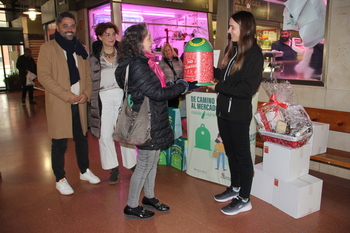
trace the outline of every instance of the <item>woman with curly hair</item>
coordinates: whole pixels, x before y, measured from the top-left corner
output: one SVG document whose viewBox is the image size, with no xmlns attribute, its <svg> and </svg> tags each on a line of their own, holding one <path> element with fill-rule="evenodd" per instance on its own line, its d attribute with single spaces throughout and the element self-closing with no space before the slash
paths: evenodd
<svg viewBox="0 0 350 233">
<path fill-rule="evenodd" d="M 154 210 L 162 212 L 167 212 L 170 208 L 155 198 L 154 190 L 157 167 L 160 151 L 160 149 L 171 144 L 174 139 L 173 133 L 168 118 L 168 113 L 167 100 L 171 99 L 184 93 L 190 89 L 196 88 L 195 83 L 189 83 L 181 79 L 175 84 L 166 87 L 165 80 L 165 76 L 161 69 L 154 61 L 154 57 L 152 50 L 153 39 L 145 23 L 141 23 L 128 27 L 121 42 L 120 51 L 118 55 L 119 65 L 115 73 L 117 81 L 120 87 L 124 87 L 125 78 L 128 74 L 128 94 L 131 94 L 132 107 L 134 111 L 138 112 L 145 96 L 149 98 L 151 117 L 151 142 L 142 146 L 137 146 L 139 150 L 136 168 L 131 178 L 127 205 L 124 209 L 125 217 L 129 219 L 147 219 L 154 216 L 154 212 L 146 209 L 138 204 L 142 188 L 144 191 L 144 196 L 142 200 L 142 204 Z M 129 67 L 129 73 L 126 74 L 126 67 Z"/>
<path fill-rule="evenodd" d="M 227 215 L 234 215 L 251 209 L 250 194 L 253 176 L 253 165 L 250 152 L 250 147 L 249 128 L 252 117 L 252 106 L 251 101 L 258 89 L 262 80 L 263 63 L 264 61 L 261 49 L 257 44 L 256 35 L 256 23 L 252 13 L 245 11 L 239 11 L 231 16 L 229 23 L 229 27 L 228 32 L 231 38 L 231 42 L 224 57 L 222 64 L 223 68 L 216 73 L 215 78 L 219 81 L 209 88 L 218 92 L 217 101 L 217 117 L 219 132 L 222 139 L 228 160 L 231 177 L 231 185 L 221 194 L 215 195 L 214 199 L 219 202 L 231 201 L 231 203 L 220 210 Z"/>
<path fill-rule="evenodd" d="M 115 79 L 114 74 L 115 70 L 118 65 L 117 56 L 118 41 L 116 39 L 119 31 L 116 25 L 110 22 L 96 24 L 95 31 L 97 39 L 92 45 L 93 54 L 90 57 L 90 63 L 92 71 L 92 77 L 93 87 L 91 99 L 91 118 L 90 127 L 92 135 L 99 139 L 99 145 L 102 169 L 107 170 L 111 170 L 109 180 L 109 184 L 115 184 L 118 182 L 119 174 L 119 164 L 117 156 L 115 144 L 112 136 L 113 134 L 113 127 L 115 124 L 118 117 L 118 110 L 121 105 L 123 96 L 123 90 L 118 85 Z M 122 158 L 124 167 L 133 170 L 136 163 L 136 151 L 134 147 L 129 145 L 120 145 Z"/>
</svg>

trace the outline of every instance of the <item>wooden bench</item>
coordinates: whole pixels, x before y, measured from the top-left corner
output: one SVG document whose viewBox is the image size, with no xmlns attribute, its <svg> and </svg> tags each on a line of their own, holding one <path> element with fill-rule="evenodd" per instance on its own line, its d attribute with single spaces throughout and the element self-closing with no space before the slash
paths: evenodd
<svg viewBox="0 0 350 233">
<path fill-rule="evenodd" d="M 350 133 L 350 112 L 337 111 L 324 109 L 310 108 L 304 107 L 309 116 L 312 121 L 320 122 L 330 124 L 330 130 L 335 131 L 346 133 Z M 320 162 L 340 167 L 350 169 L 350 152 L 329 148 L 327 148 L 327 152 L 311 156 L 311 160 Z M 263 142 L 259 134 L 256 138 L 256 146 L 262 148 L 263 146 Z M 259 102 L 258 106 L 264 103 Z"/>
</svg>

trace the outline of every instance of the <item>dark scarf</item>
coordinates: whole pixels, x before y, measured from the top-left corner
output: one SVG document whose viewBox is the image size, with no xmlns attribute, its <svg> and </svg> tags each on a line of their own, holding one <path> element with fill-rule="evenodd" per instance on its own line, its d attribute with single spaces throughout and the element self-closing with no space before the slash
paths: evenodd
<svg viewBox="0 0 350 233">
<path fill-rule="evenodd" d="M 79 81 L 80 77 L 79 72 L 73 55 L 74 51 L 77 55 L 83 56 L 81 57 L 85 60 L 88 56 L 88 55 L 85 49 L 79 41 L 75 36 L 72 40 L 68 40 L 62 36 L 59 32 L 55 31 L 55 41 L 60 45 L 62 49 L 66 51 L 67 60 L 69 71 L 70 77 L 70 81 L 71 85 L 73 85 Z"/>
</svg>

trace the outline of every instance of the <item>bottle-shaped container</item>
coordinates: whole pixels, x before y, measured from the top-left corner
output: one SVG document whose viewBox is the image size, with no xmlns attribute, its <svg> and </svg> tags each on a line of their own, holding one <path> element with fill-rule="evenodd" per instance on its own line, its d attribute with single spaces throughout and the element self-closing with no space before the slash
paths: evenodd
<svg viewBox="0 0 350 233">
<path fill-rule="evenodd" d="M 184 80 L 192 82 L 197 80 L 197 86 L 205 86 L 212 85 L 211 81 L 213 81 L 213 68 L 214 70 L 213 61 L 213 49 L 211 43 L 205 39 L 197 37 L 190 40 L 186 45 L 184 51 Z"/>
</svg>

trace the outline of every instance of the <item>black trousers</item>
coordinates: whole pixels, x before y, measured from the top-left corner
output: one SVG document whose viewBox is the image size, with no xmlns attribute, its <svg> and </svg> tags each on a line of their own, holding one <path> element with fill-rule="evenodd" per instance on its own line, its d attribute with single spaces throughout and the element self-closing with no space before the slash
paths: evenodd
<svg viewBox="0 0 350 233">
<path fill-rule="evenodd" d="M 22 88 L 22 100 L 25 100 L 27 91 L 28 91 L 29 100 L 32 101 L 33 101 L 33 97 L 34 87 L 32 86 L 26 86 L 26 80 L 21 79 L 23 80 L 21 80 Z"/>
<path fill-rule="evenodd" d="M 84 136 L 82 131 L 79 112 L 79 108 L 78 104 L 74 104 L 76 105 L 71 105 L 72 113 L 72 119 L 73 139 L 75 143 L 75 149 L 78 166 L 82 174 L 85 173 L 87 168 L 89 168 L 88 149 L 88 145 L 87 136 Z M 56 178 L 56 182 L 65 177 L 65 172 L 64 168 L 65 158 L 64 158 L 67 147 L 67 137 L 62 139 L 52 139 L 51 157 L 52 161 L 52 167 L 54 174 Z"/>
<path fill-rule="evenodd" d="M 219 132 L 224 144 L 225 152 L 228 158 L 230 172 L 231 174 L 231 186 L 236 187 L 240 187 L 239 196 L 243 198 L 249 198 L 250 194 L 254 171 L 251 157 L 250 148 L 250 143 L 249 132 L 250 122 L 244 121 L 231 121 L 223 119 L 219 117 L 218 120 L 218 124 Z"/>
</svg>

